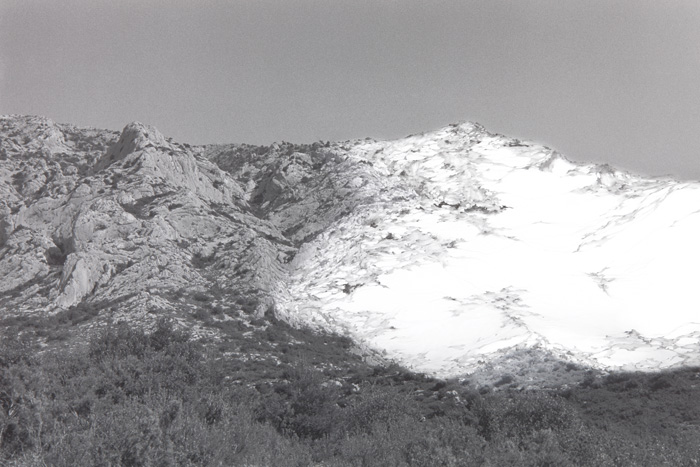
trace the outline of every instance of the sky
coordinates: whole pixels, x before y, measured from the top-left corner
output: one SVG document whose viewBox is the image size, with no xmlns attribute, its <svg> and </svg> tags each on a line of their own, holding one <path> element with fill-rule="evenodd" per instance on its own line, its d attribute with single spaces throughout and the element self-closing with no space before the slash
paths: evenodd
<svg viewBox="0 0 700 467">
<path fill-rule="evenodd" d="M 672 175 L 683 180 L 700 180 L 700 2 L 693 0 L 295 0 L 0 0 L 0 114 L 41 114 L 58 122 L 118 130 L 135 120 L 156 126 L 163 134 L 191 144 L 242 142 L 265 145 L 276 141 L 306 142 L 363 138 L 393 139 L 466 120 L 480 122 L 490 131 L 546 144 L 573 160 L 604 162 L 645 175 Z"/>
</svg>

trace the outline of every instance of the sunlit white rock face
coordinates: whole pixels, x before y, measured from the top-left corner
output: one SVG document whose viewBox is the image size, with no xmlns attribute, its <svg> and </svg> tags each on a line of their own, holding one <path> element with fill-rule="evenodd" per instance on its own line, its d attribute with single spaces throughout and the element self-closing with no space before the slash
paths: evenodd
<svg viewBox="0 0 700 467">
<path fill-rule="evenodd" d="M 282 307 L 289 316 L 346 332 L 416 369 L 450 377 L 475 370 L 484 361 L 514 347 L 539 347 L 568 358 L 600 367 L 647 370 L 700 363 L 700 308 L 697 297 L 700 221 L 700 184 L 641 178 L 603 166 L 573 164 L 548 148 L 489 134 L 477 125 L 464 124 L 396 141 L 360 143 L 350 149 L 348 157 L 365 163 L 384 178 L 381 196 L 333 224 L 314 240 L 303 246 L 292 264 L 289 293 Z"/>
</svg>

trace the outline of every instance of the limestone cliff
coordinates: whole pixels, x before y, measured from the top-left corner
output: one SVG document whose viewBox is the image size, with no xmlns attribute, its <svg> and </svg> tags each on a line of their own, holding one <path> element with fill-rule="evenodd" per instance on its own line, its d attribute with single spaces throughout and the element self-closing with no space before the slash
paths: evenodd
<svg viewBox="0 0 700 467">
<path fill-rule="evenodd" d="M 121 133 L 61 125 L 44 118 L 11 116 L 0 119 L 0 266 L 4 279 L 0 284 L 0 307 L 3 313 L 50 313 L 82 303 L 94 304 L 104 317 L 137 319 L 157 310 L 169 310 L 184 316 L 201 306 L 217 306 L 254 315 L 264 313 L 273 303 L 271 292 L 281 277 L 283 260 L 293 254 L 293 247 L 274 224 L 255 215 L 246 198 L 245 188 L 198 152 L 164 137 L 154 128 L 138 123 L 128 124 Z"/>
<path fill-rule="evenodd" d="M 700 229 L 700 184 L 636 176 L 611 167 L 571 162 L 547 147 L 490 133 L 478 124 L 463 123 L 393 141 L 367 140 L 262 146 L 236 144 L 193 147 L 173 141 L 146 124 L 130 123 L 121 133 L 59 124 L 42 117 L 0 116 L 0 313 L 3 317 L 36 313 L 51 314 L 88 306 L 96 315 L 87 325 L 121 319 L 142 323 L 164 314 L 208 334 L 225 321 L 249 324 L 268 312 L 293 324 L 317 326 L 342 333 L 415 369 L 448 377 L 473 371 L 524 349 L 544 349 L 562 358 L 598 367 L 646 370 L 699 364 L 699 333 L 692 269 L 700 260 L 696 237 Z M 204 315 L 211 318 L 205 327 L 195 317 Z"/>
</svg>

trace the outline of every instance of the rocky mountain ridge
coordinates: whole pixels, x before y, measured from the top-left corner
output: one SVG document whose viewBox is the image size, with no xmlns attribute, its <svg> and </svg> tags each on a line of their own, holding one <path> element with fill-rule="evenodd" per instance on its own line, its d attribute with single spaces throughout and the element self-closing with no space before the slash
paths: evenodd
<svg viewBox="0 0 700 467">
<path fill-rule="evenodd" d="M 145 313 L 182 307 L 176 295 L 208 292 L 213 286 L 225 291 L 241 291 L 240 297 L 252 313 L 263 313 L 271 304 L 269 291 L 278 272 L 274 266 L 283 255 L 291 253 L 291 245 L 273 225 L 252 214 L 242 187 L 227 174 L 189 148 L 166 139 L 154 128 L 137 123 L 129 124 L 121 134 L 94 130 L 79 130 L 36 117 L 3 118 L 2 156 L 3 224 L 1 263 L 6 279 L 0 287 L 5 312 L 37 312 L 50 313 L 88 301 L 113 312 L 134 319 Z"/>
<path fill-rule="evenodd" d="M 490 133 L 477 124 L 464 123 L 394 141 L 365 140 L 301 145 L 280 142 L 268 147 L 241 144 L 194 146 L 177 143 L 146 124 L 130 123 L 121 133 L 59 124 L 42 117 L 0 116 L 0 269 L 5 279 L 0 285 L 0 310 L 4 315 L 51 314 L 83 305 L 96 311 L 85 328 L 120 319 L 147 324 L 165 313 L 203 334 L 217 332 L 194 319 L 203 309 L 220 321 L 250 322 L 271 313 L 293 324 L 317 326 L 353 337 L 356 341 L 422 371 L 447 376 L 469 373 L 517 348 L 541 348 L 566 358 L 596 366 L 642 369 L 691 364 L 698 360 L 700 327 L 693 319 L 682 266 L 700 258 L 691 240 L 698 229 L 698 184 L 639 177 L 605 166 L 573 163 L 547 147 Z M 643 302 L 676 307 L 670 325 L 655 334 L 656 321 L 634 315 L 635 307 L 648 314 Z M 642 241 L 652 248 L 650 255 L 629 247 Z M 649 288 L 662 274 L 665 285 L 656 291 Z M 657 251 L 668 261 L 648 267 L 642 263 L 657 261 Z M 686 251 L 681 262 L 678 249 L 668 250 L 670 242 Z"/>
</svg>

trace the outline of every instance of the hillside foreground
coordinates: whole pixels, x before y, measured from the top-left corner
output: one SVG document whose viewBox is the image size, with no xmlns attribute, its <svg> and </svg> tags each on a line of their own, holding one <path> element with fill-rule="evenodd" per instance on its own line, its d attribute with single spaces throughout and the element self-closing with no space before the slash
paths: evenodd
<svg viewBox="0 0 700 467">
<path fill-rule="evenodd" d="M 145 124 L 131 123 L 121 133 L 57 124 L 42 117 L 3 117 L 0 144 L 0 249 L 2 326 L 0 450 L 6 465 L 697 465 L 700 434 L 697 400 L 698 323 L 694 321 L 690 266 L 699 258 L 692 234 L 698 230 L 698 184 L 638 177 L 607 167 L 572 163 L 548 148 L 489 133 L 476 124 L 461 124 L 391 142 L 368 140 L 338 143 L 192 146 L 176 143 Z"/>
</svg>

